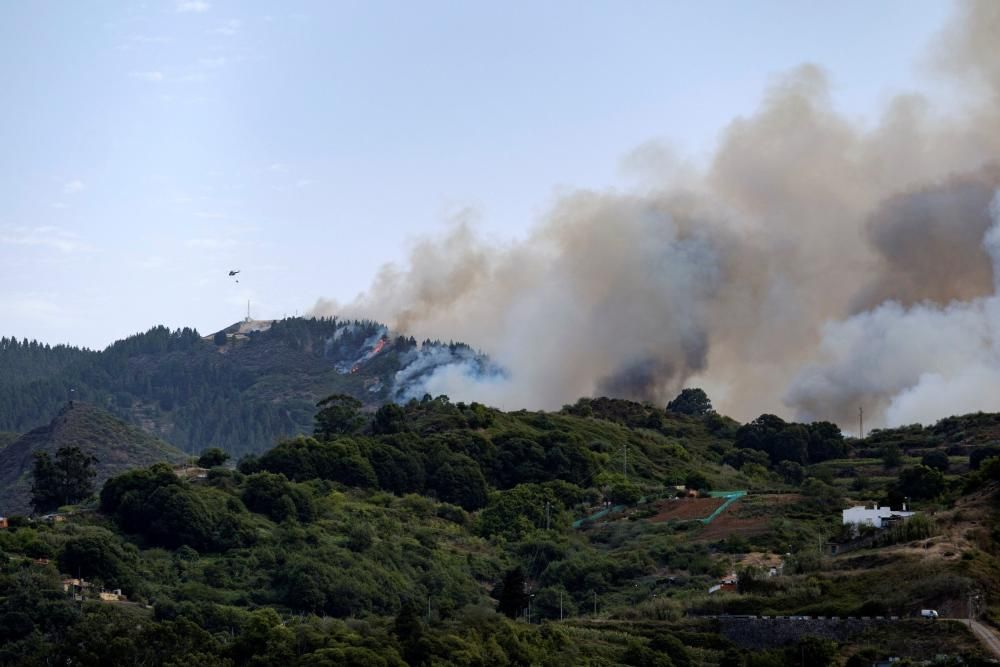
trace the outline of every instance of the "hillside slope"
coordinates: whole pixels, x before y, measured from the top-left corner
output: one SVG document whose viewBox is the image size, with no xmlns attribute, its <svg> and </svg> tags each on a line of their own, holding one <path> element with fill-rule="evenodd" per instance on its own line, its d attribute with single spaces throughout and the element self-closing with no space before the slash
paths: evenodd
<svg viewBox="0 0 1000 667">
<path fill-rule="evenodd" d="M 10 369 L 10 373 L 0 373 L 0 430 L 24 432 L 46 423 L 73 391 L 78 399 L 93 403 L 186 451 L 195 453 L 211 446 L 222 447 L 235 456 L 262 451 L 281 438 L 311 431 L 316 402 L 333 393 L 347 393 L 373 408 L 388 401 L 422 396 L 425 378 L 443 366 L 459 365 L 463 372 L 476 374 L 500 372 L 483 356 L 464 345 L 393 336 L 385 326 L 375 322 L 292 318 L 276 321 L 239 322 L 214 335 L 204 337 L 191 328 L 172 331 L 162 326 L 120 341 L 99 352 L 47 346 L 7 339 L 0 347 L 0 369 Z"/>
<path fill-rule="evenodd" d="M 31 472 L 34 452 L 42 451 L 54 454 L 62 446 L 75 446 L 98 458 L 96 484 L 98 489 L 109 478 L 131 469 L 147 466 L 162 461 L 174 463 L 183 461 L 186 457 L 182 452 L 138 429 L 123 422 L 106 412 L 89 404 L 75 402 L 72 407 L 66 406 L 48 425 L 35 429 L 15 440 L 0 451 L 0 513 L 26 513 L 30 511 Z"/>
<path fill-rule="evenodd" d="M 841 523 L 841 508 L 907 487 L 912 470 L 926 468 L 905 454 L 901 465 L 887 468 L 826 424 L 783 424 L 770 417 L 742 427 L 714 413 L 686 415 L 615 399 L 584 399 L 558 412 L 501 411 L 438 396 L 361 413 L 348 401 L 323 408 L 313 437 L 295 438 L 232 468 L 215 467 L 203 478 L 181 478 L 164 465 L 127 473 L 106 483 L 96 511 L 71 514 L 64 523 L 14 522 L 0 536 L 0 612 L 9 641 L 0 643 L 0 664 L 68 663 L 363 665 L 620 665 L 674 667 L 865 665 L 894 655 L 918 664 L 933 657 L 938 665 L 984 665 L 985 649 L 967 627 L 944 619 L 963 617 L 974 593 L 977 617 L 994 624 L 1000 616 L 1000 460 L 989 458 L 974 470 L 968 460 L 924 494 L 906 490 L 918 515 L 883 532 L 867 544 L 853 546 Z M 61 580 L 69 574 L 92 582 L 79 602 L 63 594 Z M 753 633 L 728 632 L 721 623 L 737 614 Z M 101 601 L 98 588 L 122 589 L 128 600 Z M 736 500 L 713 514 L 720 500 L 705 493 L 710 488 Z M 935 623 L 918 617 L 926 607 L 941 611 Z M 843 543 L 844 551 L 829 555 L 830 542 Z M 936 447 L 953 446 L 948 435 Z"/>
</svg>

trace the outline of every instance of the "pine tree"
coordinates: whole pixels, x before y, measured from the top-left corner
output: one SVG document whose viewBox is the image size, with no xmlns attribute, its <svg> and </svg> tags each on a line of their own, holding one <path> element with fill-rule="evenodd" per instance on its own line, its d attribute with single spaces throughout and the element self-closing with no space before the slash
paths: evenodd
<svg viewBox="0 0 1000 667">
<path fill-rule="evenodd" d="M 92 455 L 84 453 L 78 446 L 65 446 L 58 449 L 53 460 L 46 452 L 38 452 L 34 454 L 32 494 L 32 503 L 36 511 L 40 511 L 78 502 L 93 493 L 97 459 Z"/>
<path fill-rule="evenodd" d="M 528 595 L 525 589 L 526 585 L 523 569 L 519 566 L 506 573 L 503 580 L 494 592 L 499 602 L 499 611 L 509 617 L 514 618 L 518 617 L 527 606 L 528 602 Z"/>
</svg>

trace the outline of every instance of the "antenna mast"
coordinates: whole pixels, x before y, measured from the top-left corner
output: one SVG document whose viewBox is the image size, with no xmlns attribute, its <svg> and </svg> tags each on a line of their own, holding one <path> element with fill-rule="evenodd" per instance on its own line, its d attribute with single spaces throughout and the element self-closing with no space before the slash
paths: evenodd
<svg viewBox="0 0 1000 667">
<path fill-rule="evenodd" d="M 859 431 L 860 439 L 864 439 L 863 416 L 863 407 L 859 407 Z"/>
</svg>

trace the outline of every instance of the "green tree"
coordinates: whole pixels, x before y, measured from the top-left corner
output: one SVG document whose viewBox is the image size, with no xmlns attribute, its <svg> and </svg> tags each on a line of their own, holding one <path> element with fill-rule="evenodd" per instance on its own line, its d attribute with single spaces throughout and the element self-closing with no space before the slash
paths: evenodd
<svg viewBox="0 0 1000 667">
<path fill-rule="evenodd" d="M 948 471 L 950 464 L 948 456 L 944 451 L 938 450 L 934 450 L 924 455 L 921 460 L 922 465 L 935 469 L 943 473 Z"/>
<path fill-rule="evenodd" d="M 406 414 L 403 408 L 394 403 L 387 403 L 379 408 L 375 413 L 372 424 L 372 431 L 376 434 L 392 434 L 399 433 L 406 430 Z"/>
<path fill-rule="evenodd" d="M 982 462 L 989 458 L 1000 456 L 1000 446 L 991 445 L 984 447 L 979 447 L 972 452 L 969 457 L 969 465 L 972 470 L 978 470 Z"/>
<path fill-rule="evenodd" d="M 284 475 L 267 472 L 261 472 L 247 476 L 245 484 L 242 499 L 247 508 L 252 511 L 267 515 L 274 520 L 279 522 L 292 518 L 305 522 L 312 520 L 316 511 L 312 498 L 300 488 L 292 485 Z"/>
<path fill-rule="evenodd" d="M 774 463 L 779 460 L 774 454 L 774 439 L 786 428 L 787 423 L 779 417 L 769 414 L 763 414 L 751 422 L 742 426 L 737 430 L 734 444 L 741 449 L 751 449 L 766 452 Z"/>
<path fill-rule="evenodd" d="M 694 490 L 708 492 L 711 488 L 710 483 L 705 475 L 698 471 L 695 471 L 688 474 L 685 479 L 685 484 L 686 488 Z"/>
<path fill-rule="evenodd" d="M 642 493 L 638 486 L 626 479 L 622 478 L 611 485 L 606 494 L 607 499 L 616 504 L 631 505 L 638 503 L 642 496 Z"/>
<path fill-rule="evenodd" d="M 702 416 L 710 414 L 714 412 L 711 402 L 705 391 L 699 388 L 684 388 L 680 394 L 667 404 L 666 409 L 668 412 L 696 416 Z"/>
<path fill-rule="evenodd" d="M 420 609 L 414 601 L 408 599 L 402 606 L 394 621 L 393 631 L 403 648 L 403 655 L 408 665 L 422 665 L 428 663 L 430 656 L 430 647 L 424 637 L 424 628 L 420 618 Z"/>
<path fill-rule="evenodd" d="M 511 618 L 517 618 L 528 605 L 528 596 L 524 572 L 520 566 L 508 571 L 501 582 L 494 588 L 492 595 L 499 601 L 498 610 L 505 615 Z"/>
<path fill-rule="evenodd" d="M 894 468 L 900 466 L 903 461 L 903 454 L 901 449 L 897 443 L 888 443 L 881 448 L 880 455 L 885 468 Z"/>
<path fill-rule="evenodd" d="M 479 509 L 486 505 L 488 491 L 485 479 L 478 464 L 470 458 L 461 454 L 457 454 L 450 457 L 433 473 L 428 481 L 429 485 L 436 491 L 438 498 L 446 502 L 459 505 L 464 509 L 471 511 Z"/>
<path fill-rule="evenodd" d="M 344 394 L 334 394 L 320 401 L 316 406 L 320 409 L 315 418 L 315 425 L 314 434 L 321 439 L 329 439 L 333 436 L 352 433 L 358 429 L 363 422 L 360 412 L 362 405 L 361 401 L 351 396 Z"/>
<path fill-rule="evenodd" d="M 53 509 L 60 506 L 78 502 L 93 493 L 97 458 L 84 452 L 77 446 L 63 446 L 58 449 L 54 459 L 45 452 L 35 452 L 33 465 L 32 504 L 37 512 Z"/>
<path fill-rule="evenodd" d="M 213 447 L 202 451 L 202 452 L 197 462 L 199 467 L 207 468 L 211 468 L 224 465 L 229 459 L 229 454 L 217 447 Z"/>
<path fill-rule="evenodd" d="M 786 460 L 780 462 L 775 468 L 775 470 L 788 484 L 801 485 L 805 477 L 805 469 L 798 463 Z"/>
<path fill-rule="evenodd" d="M 227 341 L 227 336 L 225 331 L 220 331 L 214 334 L 213 340 L 214 344 L 220 347 L 226 345 Z"/>
<path fill-rule="evenodd" d="M 836 425 L 830 422 L 821 421 L 812 423 L 806 427 L 809 433 L 808 450 L 808 458 L 810 463 L 816 463 L 831 459 L 843 457 L 848 451 L 841 431 Z"/>
<path fill-rule="evenodd" d="M 134 583 L 135 554 L 122 546 L 117 536 L 104 529 L 94 528 L 83 535 L 72 538 L 65 543 L 58 559 L 60 571 L 83 577 L 100 579 L 106 586 L 124 588 L 128 594 Z"/>
<path fill-rule="evenodd" d="M 900 474 L 897 486 L 900 494 L 918 499 L 923 498 L 932 498 L 941 494 L 945 489 L 945 480 L 941 471 L 924 465 L 919 465 L 903 470 Z"/>
</svg>

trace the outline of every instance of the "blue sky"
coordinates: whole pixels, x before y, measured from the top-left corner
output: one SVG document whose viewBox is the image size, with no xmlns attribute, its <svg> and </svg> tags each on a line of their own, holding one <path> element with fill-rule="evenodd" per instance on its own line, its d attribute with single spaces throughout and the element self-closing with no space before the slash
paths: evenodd
<svg viewBox="0 0 1000 667">
<path fill-rule="evenodd" d="M 940 0 L 822 3 L 797 1 L 613 2 L 236 2 L 185 0 L 177 2 L 3 3 L 0 14 L 0 334 L 99 347 L 156 324 L 189 325 L 208 333 L 241 318 L 248 298 L 258 318 L 302 313 L 321 296 L 347 301 L 368 285 L 381 263 L 400 260 L 416 237 L 440 233 L 454 216 L 470 210 L 482 232 L 500 241 L 523 237 L 562 191 L 576 187 L 625 189 L 636 186 L 621 160 L 644 141 L 659 140 L 694 162 L 706 160 L 727 122 L 753 111 L 773 77 L 807 61 L 829 71 L 838 109 L 872 123 L 892 93 L 927 87 L 926 48 L 953 8 Z M 244 270 L 238 285 L 225 276 L 230 267 Z"/>
</svg>

